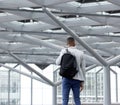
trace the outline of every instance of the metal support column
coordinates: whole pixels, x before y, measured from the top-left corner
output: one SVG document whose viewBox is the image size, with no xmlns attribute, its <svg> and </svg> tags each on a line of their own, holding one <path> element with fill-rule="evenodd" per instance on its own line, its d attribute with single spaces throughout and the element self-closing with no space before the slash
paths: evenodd
<svg viewBox="0 0 120 105">
<path fill-rule="evenodd" d="M 104 84 L 103 82 L 104 88 L 104 101 L 103 105 L 111 105 L 111 90 L 110 85 L 111 87 L 110 82 L 110 70 L 109 66 L 105 66 L 102 68 L 104 68 L 103 72 L 104 70 Z"/>
<path fill-rule="evenodd" d="M 116 102 L 118 102 L 118 74 L 116 74 Z"/>
<path fill-rule="evenodd" d="M 97 84 L 98 84 L 97 81 L 97 73 L 95 73 L 95 83 L 96 81 L 95 86 L 96 84 L 95 89 L 95 95 L 96 103 L 98 101 L 98 97 Z"/>
<path fill-rule="evenodd" d="M 97 85 L 98 87 L 97 75 L 99 72 L 103 70 L 103 68 L 102 68 L 95 73 L 95 78 L 96 82 L 95 80 L 96 84 L 95 91 L 96 95 L 95 93 L 96 99 L 96 103 L 98 100 L 98 94 Z"/>
<path fill-rule="evenodd" d="M 8 105 L 10 105 L 10 69 L 8 72 Z"/>
<path fill-rule="evenodd" d="M 52 103 L 53 101 L 52 105 L 57 105 L 57 85 L 55 85 L 51 88 L 53 88 L 53 100 Z M 57 68 L 53 73 L 53 81 L 55 84 L 56 81 L 55 79 L 56 73 Z"/>
<path fill-rule="evenodd" d="M 110 68 L 110 69 L 113 73 L 114 75 L 115 73 L 115 77 L 116 87 L 116 102 L 118 102 L 118 76 L 117 72 Z"/>
<path fill-rule="evenodd" d="M 33 79 L 31 77 L 31 105 L 33 105 Z M 32 71 L 31 74 L 32 75 L 33 75 Z"/>
<path fill-rule="evenodd" d="M 57 86 L 53 86 L 53 104 L 51 105 L 57 105 Z"/>
</svg>

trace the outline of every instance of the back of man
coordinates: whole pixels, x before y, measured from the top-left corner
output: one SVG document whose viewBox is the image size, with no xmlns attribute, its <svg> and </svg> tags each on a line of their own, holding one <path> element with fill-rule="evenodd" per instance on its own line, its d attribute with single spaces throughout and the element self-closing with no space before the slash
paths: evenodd
<svg viewBox="0 0 120 105">
<path fill-rule="evenodd" d="M 69 47 L 68 49 L 76 58 L 77 63 L 77 67 L 78 73 L 72 78 L 74 79 L 81 80 L 79 81 L 84 81 L 85 79 L 85 66 L 84 53 L 76 48 L 77 47 Z"/>
<path fill-rule="evenodd" d="M 81 105 L 80 100 L 80 96 L 79 98 L 80 94 L 80 88 L 81 90 L 83 89 L 83 85 L 85 78 L 85 66 L 84 57 L 84 53 L 81 51 L 77 49 L 76 49 L 75 45 L 75 41 L 74 38 L 70 37 L 67 39 L 67 41 L 68 49 L 71 54 L 76 57 L 77 65 L 78 73 L 72 78 L 74 79 L 70 79 L 63 77 L 62 80 L 62 90 L 63 104 L 61 105 L 68 105 L 69 97 L 69 93 L 71 88 L 72 89 L 74 97 L 75 105 Z M 60 53 L 60 54 L 56 60 L 56 64 L 60 65 L 61 60 L 63 55 L 66 53 L 66 49 L 63 49 Z"/>
</svg>

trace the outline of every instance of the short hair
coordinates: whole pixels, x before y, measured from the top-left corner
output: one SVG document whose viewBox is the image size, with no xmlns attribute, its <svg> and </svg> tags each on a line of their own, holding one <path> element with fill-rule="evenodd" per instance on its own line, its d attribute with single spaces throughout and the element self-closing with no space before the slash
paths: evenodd
<svg viewBox="0 0 120 105">
<path fill-rule="evenodd" d="M 73 37 L 68 37 L 67 40 L 67 42 L 74 42 L 75 41 Z"/>
</svg>

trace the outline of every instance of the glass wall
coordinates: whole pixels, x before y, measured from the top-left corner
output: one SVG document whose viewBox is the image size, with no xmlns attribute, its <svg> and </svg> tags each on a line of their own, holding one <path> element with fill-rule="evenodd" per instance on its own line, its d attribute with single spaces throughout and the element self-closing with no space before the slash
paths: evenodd
<svg viewBox="0 0 120 105">
<path fill-rule="evenodd" d="M 86 78 L 85 87 L 83 91 L 81 93 L 81 98 L 82 102 L 103 102 L 103 72 L 102 71 L 97 74 L 95 72 L 91 71 L 90 71 L 86 73 Z"/>
<path fill-rule="evenodd" d="M 20 82 L 21 84 L 20 79 L 20 74 L 13 72 L 9 70 L 7 70 L 3 68 L 1 68 L 0 71 L 0 105 L 20 105 Z"/>
<path fill-rule="evenodd" d="M 20 71 L 22 73 L 19 73 L 0 67 L 0 105 L 52 105 L 53 95 L 53 87 L 49 84 L 47 83 L 37 75 L 24 68 L 24 67 L 20 65 L 16 67 L 16 70 Z M 81 99 L 82 103 L 87 102 L 91 103 L 96 102 L 103 102 L 103 72 L 102 67 L 97 67 L 87 72 L 86 73 L 86 80 L 84 89 L 81 93 Z M 119 92 L 120 88 L 120 83 L 118 82 L 120 79 L 120 68 L 116 66 L 117 67 L 113 66 L 112 68 L 111 66 L 111 93 L 112 99 L 111 97 L 112 102 L 120 102 L 120 96 Z M 59 69 L 57 70 L 55 69 L 59 68 L 54 65 L 51 65 L 46 68 L 47 69 L 41 70 L 40 68 L 33 64 L 28 65 L 30 66 L 36 70 L 51 81 L 54 81 L 54 83 L 60 81 L 61 81 L 62 78 L 59 75 Z M 62 103 L 61 84 L 58 86 L 57 87 L 57 95 L 56 93 L 57 99 L 57 103 L 60 104 Z M 70 104 L 74 103 L 73 98 L 72 91 L 70 94 L 70 98 L 69 102 Z M 13 68 L 15 65 L 11 64 L 7 65 Z M 23 71 L 26 74 L 22 74 Z"/>
<path fill-rule="evenodd" d="M 0 67 L 0 105 L 52 105 L 52 86 L 51 86 L 43 81 L 39 76 L 35 74 L 30 72 L 30 71 L 23 67 L 23 66 L 20 65 L 15 68 L 17 72 L 18 71 L 22 72 L 20 73 L 18 73 L 14 71 L 9 70 L 2 67 Z M 54 67 L 50 66 L 44 70 L 44 71 L 39 68 L 35 65 L 34 64 L 30 64 L 28 65 L 32 67 L 36 70 L 37 70 L 46 77 L 50 80 L 53 81 L 53 68 Z M 16 65 L 14 64 L 8 64 L 6 65 L 12 68 Z"/>
</svg>

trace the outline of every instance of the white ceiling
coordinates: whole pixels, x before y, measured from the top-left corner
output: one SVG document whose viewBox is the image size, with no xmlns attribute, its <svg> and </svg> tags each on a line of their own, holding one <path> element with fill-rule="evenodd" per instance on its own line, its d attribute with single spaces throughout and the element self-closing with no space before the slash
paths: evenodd
<svg viewBox="0 0 120 105">
<path fill-rule="evenodd" d="M 0 12 L 1 10 L 0 17 L 0 63 L 11 62 L 18 62 L 8 54 L 7 51 L 14 53 L 16 55 L 22 60 L 26 62 L 36 63 L 40 64 L 45 63 L 54 63 L 56 58 L 58 55 L 60 50 L 66 45 L 65 40 L 69 35 L 42 10 L 42 6 L 48 8 L 57 18 L 72 30 L 76 32 L 80 39 L 85 41 L 92 49 L 105 59 L 110 57 L 114 57 L 120 55 L 120 0 L 108 0 L 100 2 L 101 1 L 86 3 L 82 3 L 72 0 L 0 0 Z M 78 42 L 77 46 L 79 49 L 85 51 L 87 59 L 87 63 L 95 63 L 94 57 L 89 54 Z"/>
</svg>

